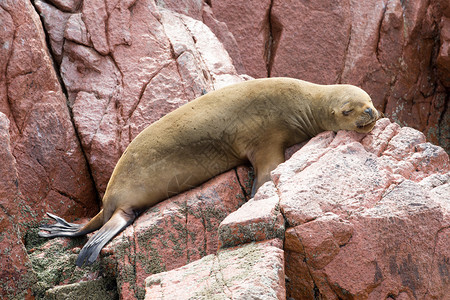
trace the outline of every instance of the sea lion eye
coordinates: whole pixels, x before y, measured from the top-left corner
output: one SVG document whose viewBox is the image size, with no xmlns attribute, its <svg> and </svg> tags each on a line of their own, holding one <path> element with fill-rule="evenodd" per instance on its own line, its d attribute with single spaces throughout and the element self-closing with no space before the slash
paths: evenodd
<svg viewBox="0 0 450 300">
<path fill-rule="evenodd" d="M 347 116 L 354 110 L 352 109 L 348 110 L 341 111 L 343 112 L 341 113 L 345 116 Z"/>
</svg>

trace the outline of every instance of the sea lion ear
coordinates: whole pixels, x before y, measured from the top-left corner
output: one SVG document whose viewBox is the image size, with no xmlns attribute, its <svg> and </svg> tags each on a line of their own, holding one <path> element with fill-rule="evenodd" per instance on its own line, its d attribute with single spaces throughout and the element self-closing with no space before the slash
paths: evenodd
<svg viewBox="0 0 450 300">
<path fill-rule="evenodd" d="M 335 113 L 336 113 L 334 109 L 331 109 L 330 113 L 333 115 L 335 115 Z"/>
</svg>

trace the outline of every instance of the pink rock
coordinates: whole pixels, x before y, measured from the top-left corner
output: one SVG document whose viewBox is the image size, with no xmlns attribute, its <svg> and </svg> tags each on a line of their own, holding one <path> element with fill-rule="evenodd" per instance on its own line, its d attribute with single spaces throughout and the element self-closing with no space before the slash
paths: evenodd
<svg viewBox="0 0 450 300">
<path fill-rule="evenodd" d="M 53 6 L 48 4 L 43 1 L 35 1 L 35 4 L 40 14 L 46 16 L 43 19 L 45 28 L 49 35 L 50 39 L 50 45 L 53 52 L 54 57 L 58 63 L 60 63 L 62 54 L 64 39 L 64 30 L 68 21 L 70 14 L 62 12 Z"/>
<path fill-rule="evenodd" d="M 106 28 L 108 18 L 105 1 L 101 0 L 93 0 L 89 1 L 83 2 L 82 9 L 82 14 L 83 20 L 91 36 L 91 40 L 96 51 L 103 55 L 107 55 L 110 51 L 106 34 L 107 33 Z"/>
<path fill-rule="evenodd" d="M 263 1 L 258 0 L 246 1 L 220 1 L 212 0 L 210 5 L 215 18 L 219 21 L 226 23 L 227 27 L 233 35 L 240 50 L 243 63 L 247 74 L 256 78 L 267 77 L 268 73 L 267 67 L 269 54 L 269 37 L 270 27 L 268 20 L 270 13 L 271 1 L 267 0 Z M 237 55 L 232 58 L 239 61 Z"/>
<path fill-rule="evenodd" d="M 279 203 L 279 199 L 274 186 L 273 182 L 268 182 L 259 189 L 254 198 L 246 203 L 236 211 L 227 216 L 220 224 L 219 229 L 220 248 L 230 247 L 255 241 L 262 241 L 274 239 L 274 238 L 283 239 L 285 228 L 284 219 L 280 212 Z"/>
<path fill-rule="evenodd" d="M 82 1 L 80 0 L 49 0 L 49 2 L 50 2 L 60 9 L 60 10 L 70 12 L 74 12 L 80 8 Z"/>
<path fill-rule="evenodd" d="M 412 1 L 408 2 L 396 1 L 336 1 L 331 4 L 325 1 L 305 2 L 284 0 L 258 2 L 210 1 L 215 18 L 225 23 L 236 39 L 244 66 L 249 74 L 255 77 L 278 76 L 294 77 L 321 83 L 348 83 L 360 86 L 370 94 L 377 108 L 384 112 L 388 117 L 400 124 L 410 126 L 425 133 L 430 142 L 442 145 L 448 152 L 449 115 L 446 87 L 448 87 L 448 21 L 450 17 L 448 1 Z"/>
<path fill-rule="evenodd" d="M 384 299 L 390 295 L 413 298 L 434 297 L 440 299 L 449 293 L 444 274 L 440 271 L 449 257 L 448 247 L 441 246 L 450 241 L 446 228 L 449 223 L 450 183 L 450 166 L 448 156 L 442 148 L 427 143 L 423 134 L 411 128 L 401 128 L 385 119 L 378 121 L 373 131 L 365 136 L 349 132 L 339 131 L 336 136 L 324 133 L 314 138 L 272 173 L 280 199 L 280 205 L 285 218 L 291 227 L 286 230 L 285 243 L 286 259 L 287 295 L 295 299 L 350 297 L 374 299 Z M 315 146 L 319 149 L 313 155 L 303 150 Z M 305 160 L 311 156 L 312 163 L 305 167 Z M 439 247 L 434 246 L 438 239 Z"/>
<path fill-rule="evenodd" d="M 238 45 L 236 40 L 232 33 L 230 32 L 226 23 L 218 21 L 214 15 L 211 7 L 204 2 L 203 9 L 203 16 L 202 14 L 203 23 L 208 26 L 218 39 L 221 42 L 231 58 L 238 74 L 247 74 L 247 72 L 241 57 L 241 52 Z"/>
<path fill-rule="evenodd" d="M 64 32 L 64 38 L 71 41 L 87 46 L 91 47 L 93 46 L 91 40 L 90 35 L 86 28 L 86 26 L 82 19 L 82 13 L 78 13 L 76 14 L 71 14 L 67 22 Z"/>
<path fill-rule="evenodd" d="M 220 222 L 229 214 L 241 206 L 245 199 L 242 188 L 241 180 L 246 180 L 248 169 L 239 168 L 239 179 L 233 170 L 219 176 L 198 187 L 187 192 L 171 198 L 151 208 L 141 216 L 121 234 L 112 241 L 102 252 L 105 256 L 106 261 L 114 260 L 113 264 L 117 266 L 117 278 L 119 286 L 119 291 L 124 299 L 130 299 L 139 295 L 137 291 L 143 288 L 145 278 L 152 274 L 174 269 L 201 258 L 206 255 L 216 253 L 219 246 L 218 229 Z M 131 265 L 134 271 L 131 275 L 129 271 Z"/>
<path fill-rule="evenodd" d="M 449 87 L 450 85 L 450 26 L 450 15 L 442 18 L 440 25 L 440 41 L 441 45 L 439 51 L 437 59 L 437 65 L 439 69 L 439 74 L 444 86 Z"/>
<path fill-rule="evenodd" d="M 6 96 L 7 101 L 2 100 L 1 110 L 10 118 L 11 149 L 17 163 L 18 183 L 23 197 L 30 209 L 24 210 L 22 222 L 38 221 L 46 210 L 56 212 L 70 220 L 80 216 L 92 216 L 98 208 L 95 194 L 88 169 L 71 121 L 65 98 L 54 70 L 53 63 L 47 51 L 44 33 L 39 18 L 31 4 L 27 2 L 5 2 L 0 5 L 3 12 L 8 15 L 4 20 L 10 20 L 9 27 L 14 33 L 13 40 L 6 40 L 6 49 L 11 49 L 2 59 L 1 66 L 9 66 L 2 71 L 3 81 L 1 95 Z"/>
<path fill-rule="evenodd" d="M 289 76 L 324 84 L 331 84 L 339 81 L 343 66 L 342 62 L 345 57 L 350 37 L 351 25 L 350 3 L 345 1 L 335 1 L 331 3 L 321 2 L 311 2 L 305 3 L 297 1 L 274 1 L 270 13 L 271 19 L 276 21 L 271 23 L 272 31 L 277 30 L 281 32 L 276 42 L 276 47 L 272 51 L 273 58 L 269 68 L 270 76 Z"/>
<path fill-rule="evenodd" d="M 216 297 L 235 299 L 286 299 L 284 279 L 284 263 L 283 250 L 269 242 L 245 244 L 239 247 L 220 250 L 216 255 L 210 255 L 175 270 L 150 276 L 146 280 L 146 292 L 145 299 L 191 299 L 195 297 L 208 299 Z"/>
<path fill-rule="evenodd" d="M 201 1 L 190 0 L 186 0 L 181 2 L 176 0 L 162 0 L 160 1 L 156 1 L 156 3 L 159 7 L 167 9 L 174 12 L 188 16 L 197 20 L 202 20 L 202 11 L 204 3 Z"/>
<path fill-rule="evenodd" d="M 0 296 L 4 299 L 25 298 L 30 299 L 32 294 L 31 288 L 36 279 L 31 268 L 29 259 L 24 246 L 21 241 L 21 235 L 20 230 L 27 229 L 19 225 L 21 210 L 20 205 L 24 204 L 19 187 L 18 179 L 17 164 L 12 152 L 10 141 L 9 126 L 10 122 L 6 116 L 0 112 L 0 158 L 2 162 L 0 166 L 0 196 L 0 228 L 2 228 L 2 237 L 0 243 L 0 249 L 2 249 L 0 264 Z"/>
</svg>

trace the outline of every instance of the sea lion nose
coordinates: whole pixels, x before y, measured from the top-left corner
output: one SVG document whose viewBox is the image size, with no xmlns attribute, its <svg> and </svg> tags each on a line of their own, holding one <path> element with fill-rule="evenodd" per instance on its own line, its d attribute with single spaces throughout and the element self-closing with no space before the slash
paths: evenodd
<svg viewBox="0 0 450 300">
<path fill-rule="evenodd" d="M 373 117 L 373 112 L 372 108 L 368 107 L 370 108 L 367 108 L 363 111 L 366 113 L 370 115 L 370 117 Z"/>
</svg>

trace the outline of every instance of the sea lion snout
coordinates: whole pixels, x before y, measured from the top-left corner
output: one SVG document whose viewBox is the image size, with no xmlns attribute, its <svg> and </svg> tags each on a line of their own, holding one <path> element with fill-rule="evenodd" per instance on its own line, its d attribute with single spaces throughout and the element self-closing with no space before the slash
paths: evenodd
<svg viewBox="0 0 450 300">
<path fill-rule="evenodd" d="M 364 112 L 370 116 L 372 119 L 373 117 L 373 109 L 369 107 L 365 109 Z"/>
</svg>

